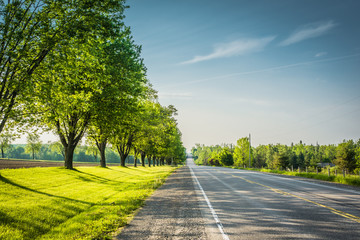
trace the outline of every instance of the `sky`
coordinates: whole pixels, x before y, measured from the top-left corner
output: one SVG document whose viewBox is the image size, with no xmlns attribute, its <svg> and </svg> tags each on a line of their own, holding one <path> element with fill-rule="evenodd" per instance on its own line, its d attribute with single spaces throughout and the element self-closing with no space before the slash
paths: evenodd
<svg viewBox="0 0 360 240">
<path fill-rule="evenodd" d="M 237 139 L 251 135 L 252 145 L 257 146 L 261 144 L 287 144 L 296 143 L 301 140 L 307 144 L 339 144 L 343 139 L 360 139 L 360 13 L 360 1 L 304 0 L 224 0 L 220 1 L 202 0 L 129 0 L 125 22 L 131 29 L 135 42 L 142 46 L 142 56 L 148 69 L 147 76 L 159 94 L 159 102 L 163 105 L 173 104 L 178 110 L 178 123 L 184 144 L 188 151 L 197 143 L 208 145 L 227 143 L 236 143 Z"/>
<path fill-rule="evenodd" d="M 178 110 L 178 124 L 184 144 L 188 151 L 197 143 L 208 145 L 227 143 L 235 143 L 240 138 L 251 135 L 252 145 L 257 146 L 261 144 L 286 144 L 297 143 L 301 140 L 307 144 L 338 144 L 344 140 L 360 138 L 360 16 L 360 1 L 356 0 L 229 0 L 215 1 L 209 0 L 127 0 L 129 7 L 125 13 L 125 25 L 130 26 L 135 43 L 142 46 L 142 56 L 147 69 L 147 77 L 158 92 L 161 105 L 174 105 Z M 53 139 L 52 134 L 43 136 L 43 142 Z M 16 142 L 24 142 L 25 137 Z"/>
</svg>

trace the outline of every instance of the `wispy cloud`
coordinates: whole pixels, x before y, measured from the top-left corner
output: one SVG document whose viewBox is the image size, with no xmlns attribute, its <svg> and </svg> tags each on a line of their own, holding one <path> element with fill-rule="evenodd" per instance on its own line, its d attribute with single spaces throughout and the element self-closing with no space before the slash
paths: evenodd
<svg viewBox="0 0 360 240">
<path fill-rule="evenodd" d="M 325 34 L 338 25 L 333 21 L 331 19 L 330 21 L 313 23 L 305 25 L 301 27 L 295 31 L 286 39 L 280 43 L 280 46 L 286 46 L 306 40 L 306 39 L 315 38 Z"/>
<path fill-rule="evenodd" d="M 223 80 L 234 77 L 238 76 L 255 74 L 260 73 L 268 72 L 276 70 L 280 70 L 285 69 L 298 67 L 306 65 L 319 63 L 339 61 L 351 58 L 356 58 L 360 57 L 360 53 L 355 53 L 357 54 L 354 54 L 342 56 L 330 58 L 321 59 L 309 61 L 290 64 L 277 66 L 250 71 L 234 73 L 230 74 L 217 76 L 209 78 L 207 78 L 196 80 L 184 82 L 169 85 L 166 87 L 173 87 L 186 85 L 217 80 Z"/>
<path fill-rule="evenodd" d="M 320 52 L 316 54 L 315 57 L 321 57 L 327 55 L 327 52 Z"/>
<path fill-rule="evenodd" d="M 193 95 L 192 93 L 185 92 L 183 93 L 159 93 L 159 98 L 166 99 L 192 99 Z"/>
<path fill-rule="evenodd" d="M 181 63 L 184 64 L 190 64 L 213 59 L 229 57 L 242 55 L 263 50 L 263 48 L 276 38 L 274 35 L 269 37 L 254 39 L 240 39 L 229 43 L 225 43 L 219 44 L 215 46 L 213 52 L 207 55 L 201 56 L 196 56 L 192 59 Z"/>
<path fill-rule="evenodd" d="M 237 102 L 247 104 L 259 106 L 269 106 L 273 105 L 273 103 L 267 100 L 258 99 L 248 98 L 238 98 L 234 100 Z"/>
</svg>

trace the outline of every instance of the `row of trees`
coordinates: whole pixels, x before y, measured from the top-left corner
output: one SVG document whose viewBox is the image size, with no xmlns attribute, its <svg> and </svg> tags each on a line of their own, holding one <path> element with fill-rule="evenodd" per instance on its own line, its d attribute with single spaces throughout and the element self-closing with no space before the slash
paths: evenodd
<svg viewBox="0 0 360 240">
<path fill-rule="evenodd" d="M 227 144 L 212 146 L 208 146 L 197 144 L 192 149 L 192 153 L 197 164 L 208 165 L 218 165 L 244 167 L 244 166 L 251 167 L 277 169 L 300 168 L 302 169 L 320 167 L 326 165 L 335 165 L 340 169 L 348 170 L 351 173 L 360 171 L 360 139 L 356 142 L 352 140 L 345 140 L 341 143 L 337 145 L 307 145 L 301 142 L 289 146 L 281 144 L 276 144 L 260 145 L 257 147 L 250 147 L 249 138 L 245 137 L 238 140 L 236 145 Z"/>
<path fill-rule="evenodd" d="M 60 142 L 54 142 L 50 144 L 41 144 L 34 149 L 30 145 L 26 144 L 12 144 L 8 147 L 4 153 L 4 158 L 15 159 L 29 159 L 27 160 L 36 159 L 45 160 L 60 161 L 64 161 L 64 157 L 63 153 L 59 147 L 63 148 Z M 74 152 L 74 162 L 88 162 L 99 163 L 100 157 L 99 151 L 97 147 L 82 145 L 78 145 Z M 106 162 L 119 164 L 119 157 L 118 153 L 108 146 L 106 149 Z M 126 160 L 127 164 L 134 164 L 134 155 L 129 155 Z M 147 158 L 145 163 L 148 163 Z"/>
<path fill-rule="evenodd" d="M 165 161 L 184 161 L 185 151 L 181 141 L 181 135 L 175 119 L 176 109 L 172 106 L 161 106 L 157 101 L 156 93 L 146 77 L 146 68 L 140 55 L 141 47 L 135 44 L 131 35 L 130 28 L 123 24 L 125 5 L 124 0 L 107 0 L 103 1 L 91 0 L 60 1 L 56 0 L 25 0 L 23 1 L 10 1 L 0 4 L 0 126 L 0 134 L 4 134 L 14 128 L 30 130 L 35 127 L 54 132 L 59 138 L 64 150 L 65 168 L 73 169 L 73 158 L 75 149 L 85 135 L 90 145 L 96 146 L 100 152 L 101 166 L 106 167 L 106 148 L 109 144 L 119 153 L 121 165 L 125 166 L 126 158 L 132 150 L 135 158 L 141 156 L 143 166 L 145 157 L 164 165 Z"/>
</svg>

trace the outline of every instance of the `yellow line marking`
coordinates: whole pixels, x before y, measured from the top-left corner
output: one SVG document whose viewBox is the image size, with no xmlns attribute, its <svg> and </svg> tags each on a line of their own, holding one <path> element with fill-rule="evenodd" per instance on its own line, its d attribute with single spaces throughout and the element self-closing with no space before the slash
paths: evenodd
<svg viewBox="0 0 360 240">
<path fill-rule="evenodd" d="M 233 177 L 239 178 L 247 182 L 252 184 L 256 184 L 263 187 L 267 188 L 275 192 L 283 195 L 287 195 L 303 200 L 321 207 L 328 209 L 333 213 L 349 219 L 354 221 L 360 223 L 360 217 L 358 217 L 354 215 L 335 209 L 308 199 L 292 194 L 266 185 L 249 180 L 243 177 L 238 176 L 234 175 L 225 172 L 221 172 L 230 175 Z"/>
</svg>

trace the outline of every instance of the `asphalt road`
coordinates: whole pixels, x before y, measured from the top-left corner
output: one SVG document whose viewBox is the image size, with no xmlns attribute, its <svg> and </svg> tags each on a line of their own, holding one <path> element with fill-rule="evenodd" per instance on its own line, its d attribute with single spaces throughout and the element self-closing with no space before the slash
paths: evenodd
<svg viewBox="0 0 360 240">
<path fill-rule="evenodd" d="M 208 239 L 360 239 L 360 193 L 359 188 L 348 188 L 332 184 L 324 184 L 312 181 L 304 181 L 298 178 L 291 178 L 255 172 L 226 168 L 196 166 L 191 159 L 188 159 L 188 165 L 193 174 L 193 178 L 201 212 L 204 217 Z"/>
</svg>

